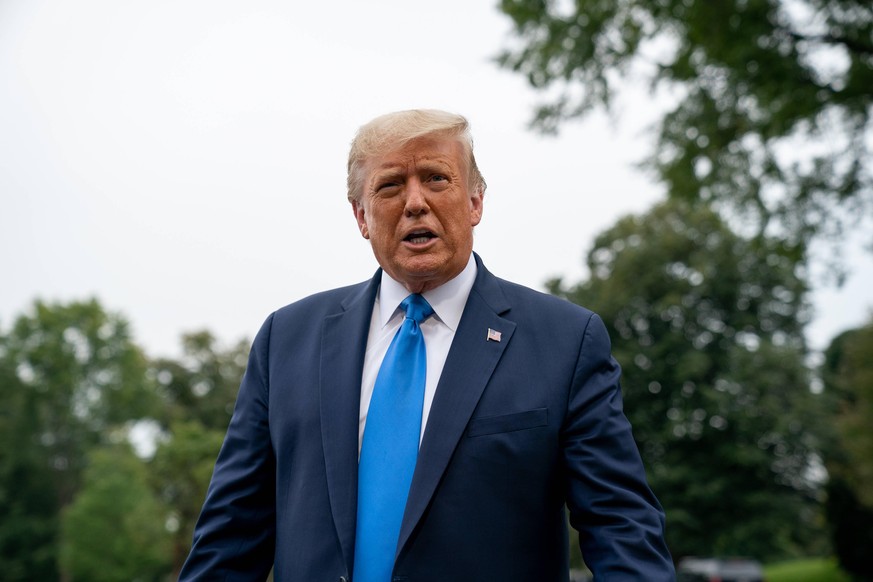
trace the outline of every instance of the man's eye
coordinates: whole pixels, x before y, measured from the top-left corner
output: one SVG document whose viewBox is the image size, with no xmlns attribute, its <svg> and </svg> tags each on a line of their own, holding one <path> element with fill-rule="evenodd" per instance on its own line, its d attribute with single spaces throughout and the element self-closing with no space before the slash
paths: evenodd
<svg viewBox="0 0 873 582">
<path fill-rule="evenodd" d="M 431 181 L 447 181 L 447 177 L 443 175 L 437 174 L 435 174 L 430 177 Z"/>
</svg>

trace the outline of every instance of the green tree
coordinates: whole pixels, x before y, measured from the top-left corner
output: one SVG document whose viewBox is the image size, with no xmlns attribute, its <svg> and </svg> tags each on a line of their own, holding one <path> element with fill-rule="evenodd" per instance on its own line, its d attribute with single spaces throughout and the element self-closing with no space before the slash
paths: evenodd
<svg viewBox="0 0 873 582">
<path fill-rule="evenodd" d="M 0 556 L 0 562 L 13 568 L 4 571 L 4 579 L 51 580 L 57 578 L 57 555 L 60 512 L 71 503 L 80 488 L 88 451 L 131 421 L 153 414 L 156 401 L 145 377 L 145 358 L 131 339 L 127 323 L 120 315 L 108 312 L 95 300 L 65 304 L 36 301 L 30 312 L 17 318 L 3 342 L 0 352 L 0 411 L 0 429 L 4 434 L 0 464 Z"/>
<path fill-rule="evenodd" d="M 868 0 L 725 0 L 575 0 L 501 0 L 500 8 L 514 23 L 514 41 L 497 58 L 502 66 L 525 75 L 531 85 L 551 95 L 536 111 L 533 126 L 552 133 L 566 120 L 611 104 L 630 78 L 662 91 L 666 105 L 656 129 L 656 142 L 648 162 L 673 197 L 713 201 L 743 219 L 743 225 L 758 233 L 777 233 L 801 256 L 812 236 L 838 237 L 846 225 L 870 216 L 873 188 L 870 148 L 873 95 L 873 7 Z"/>
<path fill-rule="evenodd" d="M 155 455 L 149 465 L 151 486 L 167 509 L 166 517 L 171 533 L 171 546 L 168 553 L 174 578 L 177 578 L 185 559 L 190 551 L 195 526 L 224 436 L 224 430 L 207 429 L 198 421 L 178 422 L 171 426 L 170 437 L 159 445 Z"/>
<path fill-rule="evenodd" d="M 829 475 L 827 490 L 827 512 L 833 535 L 833 545 L 843 567 L 863 579 L 873 579 L 873 557 L 868 550 L 873 544 L 873 417 L 873 363 L 869 357 L 873 352 L 873 321 L 860 328 L 845 332 L 836 337 L 826 351 L 822 373 L 826 392 L 832 403 L 832 433 L 825 459 Z"/>
<path fill-rule="evenodd" d="M 165 523 L 165 512 L 147 483 L 147 468 L 127 444 L 101 446 L 90 455 L 83 488 L 63 514 L 63 532 L 61 550 L 62 567 L 72 580 L 83 580 L 94 582 L 160 581 L 170 570 L 170 536 Z"/>
<path fill-rule="evenodd" d="M 25 387 L 17 377 L 14 364 L 7 356 L 6 338 L 0 335 L 0 571 L 8 582 L 26 582 L 32 580 L 51 581 L 57 579 L 56 548 L 57 520 L 57 497 L 52 485 L 51 469 L 45 460 L 40 442 L 28 437 L 33 429 L 30 423 L 35 415 Z"/>
<path fill-rule="evenodd" d="M 857 495 L 860 501 L 869 508 L 873 509 L 873 425 L 873 359 L 873 321 L 863 327 L 845 332 L 835 338 L 825 353 L 825 368 L 823 373 L 827 389 L 836 399 L 835 426 L 840 446 L 845 456 L 845 465 L 840 471 Z"/>
<path fill-rule="evenodd" d="M 225 431 L 230 419 L 241 379 L 247 362 L 249 343 L 245 338 L 227 348 L 222 348 L 214 336 L 206 330 L 182 335 L 182 359 L 157 359 L 149 365 L 149 376 L 157 381 L 165 409 L 160 420 L 167 425 L 182 420 L 196 420 L 207 428 Z"/>
<path fill-rule="evenodd" d="M 815 497 L 818 485 L 808 479 L 817 455 L 815 401 L 804 359 L 806 351 L 802 328 L 807 318 L 806 287 L 781 245 L 763 238 L 747 239 L 734 234 L 708 207 L 676 201 L 659 205 L 646 215 L 626 217 L 598 237 L 588 257 L 589 280 L 567 288 L 556 280 L 550 285 L 552 292 L 598 311 L 610 329 L 615 357 L 622 364 L 625 404 L 654 489 L 668 513 L 668 540 L 675 555 L 744 554 L 765 559 L 795 555 L 813 546 L 821 524 Z"/>
<path fill-rule="evenodd" d="M 169 511 L 168 520 L 172 530 L 172 569 L 177 575 L 190 549 L 195 524 L 201 508 L 220 446 L 232 413 L 240 381 L 244 372 L 248 353 L 248 340 L 242 340 L 226 348 L 220 346 L 212 334 L 207 331 L 185 334 L 182 338 L 183 355 L 179 360 L 161 359 L 151 363 L 148 375 L 157 382 L 164 405 L 164 410 L 160 417 L 165 433 L 150 464 L 153 487 Z"/>
</svg>

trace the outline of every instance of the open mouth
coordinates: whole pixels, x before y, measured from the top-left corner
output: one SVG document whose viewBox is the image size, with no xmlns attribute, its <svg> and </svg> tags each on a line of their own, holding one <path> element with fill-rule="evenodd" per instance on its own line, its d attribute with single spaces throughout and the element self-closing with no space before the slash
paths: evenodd
<svg viewBox="0 0 873 582">
<path fill-rule="evenodd" d="M 425 230 L 421 230 L 419 231 L 415 231 L 406 236 L 403 240 L 410 243 L 415 244 L 423 244 L 436 237 L 435 233 Z"/>
</svg>

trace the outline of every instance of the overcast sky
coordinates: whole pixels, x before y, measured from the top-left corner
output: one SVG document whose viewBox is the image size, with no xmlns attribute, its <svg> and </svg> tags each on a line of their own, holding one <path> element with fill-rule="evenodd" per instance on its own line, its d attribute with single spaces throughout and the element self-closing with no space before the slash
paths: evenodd
<svg viewBox="0 0 873 582">
<path fill-rule="evenodd" d="M 367 243 L 359 236 L 345 194 L 345 164 L 349 142 L 358 127 L 376 115 L 399 109 L 434 107 L 462 113 L 472 122 L 478 161 L 488 183 L 483 222 L 477 229 L 475 247 L 493 273 L 536 288 L 555 275 L 575 281 L 586 275 L 581 264 L 594 236 L 628 212 L 643 212 L 663 197 L 662 189 L 632 167 L 649 147 L 643 130 L 655 113 L 649 99 L 635 95 L 618 104 L 622 123 L 615 125 L 598 116 L 568 126 L 559 138 L 540 137 L 525 128 L 537 97 L 518 76 L 498 70 L 492 59 L 508 38 L 509 20 L 496 12 L 494 1 L 444 0 L 438 3 L 389 0 L 323 2 L 179 0 L 0 0 L 0 326 L 4 330 L 36 298 L 67 301 L 97 296 L 109 310 L 120 311 L 132 322 L 135 339 L 152 355 L 177 355 L 181 332 L 209 328 L 225 343 L 252 336 L 272 310 L 313 292 L 369 278 L 377 266 Z M 866 321 L 873 303 L 873 259 L 859 250 L 850 257 L 854 275 L 842 290 L 828 289 L 814 294 L 817 316 L 810 330 L 813 346 L 822 348 L 835 333 Z"/>
</svg>

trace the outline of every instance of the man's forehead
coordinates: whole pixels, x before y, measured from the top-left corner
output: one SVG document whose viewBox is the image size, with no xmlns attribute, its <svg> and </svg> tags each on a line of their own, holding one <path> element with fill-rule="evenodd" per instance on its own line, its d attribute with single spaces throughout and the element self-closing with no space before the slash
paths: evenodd
<svg viewBox="0 0 873 582">
<path fill-rule="evenodd" d="M 391 169 L 408 165 L 412 162 L 419 163 L 426 163 L 431 162 L 449 164 L 462 161 L 463 146 L 458 140 L 451 137 L 432 137 L 426 136 L 403 143 L 380 154 L 376 154 L 367 159 L 367 164 L 372 170 Z"/>
</svg>

